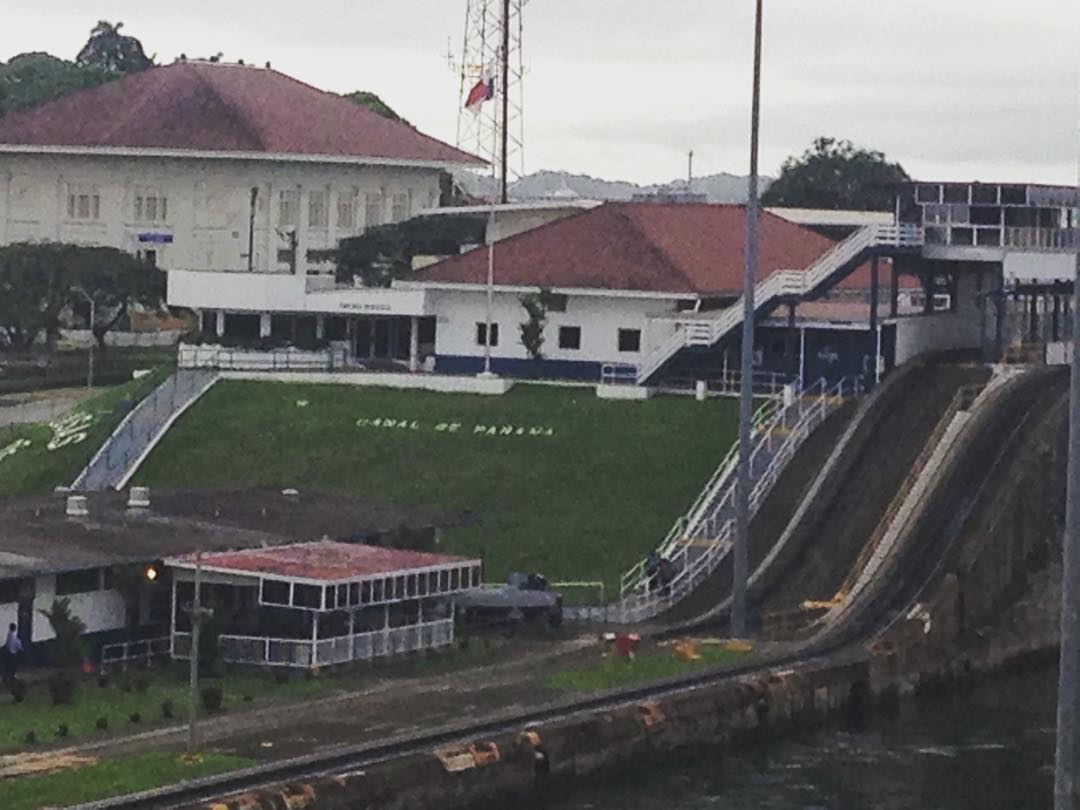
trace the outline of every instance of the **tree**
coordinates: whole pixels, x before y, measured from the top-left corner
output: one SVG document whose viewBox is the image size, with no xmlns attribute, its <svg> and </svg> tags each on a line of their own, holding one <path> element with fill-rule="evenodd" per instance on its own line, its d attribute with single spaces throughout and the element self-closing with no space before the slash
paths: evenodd
<svg viewBox="0 0 1080 810">
<path fill-rule="evenodd" d="M 107 21 L 99 21 L 91 31 L 88 41 L 80 51 L 76 58 L 76 63 L 83 66 L 96 67 L 110 74 L 121 75 L 138 72 L 154 66 L 153 58 L 146 56 L 140 41 L 134 37 L 121 34 L 122 21 L 114 24 Z"/>
<path fill-rule="evenodd" d="M 772 183 L 762 198 L 763 205 L 828 209 L 873 210 L 893 210 L 897 185 L 911 179 L 899 163 L 889 163 L 883 153 L 856 147 L 851 141 L 820 137 L 799 157 L 789 157 L 782 166 L 780 176 Z"/>
<path fill-rule="evenodd" d="M 48 681 L 53 703 L 58 704 L 70 703 L 74 697 L 75 683 L 75 670 L 84 659 L 86 650 L 83 636 L 87 628 L 82 619 L 72 613 L 69 599 L 65 597 L 55 598 L 49 609 L 40 609 L 39 613 L 48 620 L 55 637 L 53 643 L 53 660 L 56 670 Z"/>
<path fill-rule="evenodd" d="M 58 336 L 62 313 L 69 308 L 81 310 L 88 305 L 83 293 L 95 301 L 95 322 L 90 325 L 94 336 L 103 348 L 106 333 L 126 315 L 130 305 L 134 303 L 150 308 L 160 307 L 164 294 L 164 276 L 157 268 L 126 253 L 113 248 L 80 246 L 60 243 L 18 243 L 0 247 L 0 329 L 16 351 L 27 351 L 43 333 L 51 345 Z"/>
<path fill-rule="evenodd" d="M 116 76 L 94 66 L 79 65 L 42 52 L 15 55 L 7 64 L 0 63 L 0 115 L 33 107 L 71 92 L 103 84 Z"/>
<path fill-rule="evenodd" d="M 484 243 L 487 217 L 474 216 L 470 217 L 429 217 L 415 218 L 398 223 L 369 228 L 363 235 L 341 240 L 337 249 L 310 255 L 308 259 L 332 261 L 336 263 L 336 274 L 340 282 L 349 282 L 358 276 L 367 287 L 388 287 L 395 278 L 400 278 L 412 273 L 412 259 L 417 256 L 445 256 L 458 254 L 464 245 Z"/>
<path fill-rule="evenodd" d="M 398 114 L 375 93 L 368 91 L 354 91 L 343 96 L 344 98 L 368 109 L 377 114 L 390 120 L 412 126 L 409 122 Z"/>
<path fill-rule="evenodd" d="M 533 359 L 538 361 L 543 359 L 544 329 L 547 323 L 547 315 L 553 299 L 552 293 L 546 289 L 542 289 L 537 293 L 531 293 L 521 296 L 520 301 L 528 316 L 527 320 L 519 325 L 521 342 Z"/>
<path fill-rule="evenodd" d="M 105 335 L 128 315 L 129 307 L 134 304 L 150 309 L 158 309 L 162 306 L 165 292 L 165 278 L 162 272 L 149 263 L 117 249 L 105 247 L 76 248 L 71 276 L 72 288 L 71 305 L 81 309 L 88 297 L 94 300 L 94 322 L 89 324 L 93 336 L 101 349 L 105 351 Z"/>
</svg>

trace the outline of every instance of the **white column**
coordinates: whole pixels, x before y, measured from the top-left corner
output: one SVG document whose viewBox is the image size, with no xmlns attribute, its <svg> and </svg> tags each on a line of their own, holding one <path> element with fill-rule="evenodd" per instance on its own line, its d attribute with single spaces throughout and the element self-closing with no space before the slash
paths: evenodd
<svg viewBox="0 0 1080 810">
<path fill-rule="evenodd" d="M 317 646 L 318 638 L 319 616 L 319 612 L 313 612 L 313 621 L 312 640 L 311 659 L 310 664 L 313 669 L 318 663 Z"/>
<path fill-rule="evenodd" d="M 272 315 L 269 313 L 260 313 L 259 333 L 261 338 L 266 338 L 270 336 L 272 332 Z"/>
<path fill-rule="evenodd" d="M 225 312 L 220 310 L 216 314 L 216 322 L 215 327 L 217 336 L 220 337 L 225 334 Z"/>
<path fill-rule="evenodd" d="M 175 653 L 176 619 L 177 577 L 174 569 L 172 574 L 171 589 L 170 616 L 170 658 L 175 658 Z"/>
<path fill-rule="evenodd" d="M 410 372 L 416 372 L 419 368 L 419 317 L 413 316 L 410 323 L 410 345 L 409 366 Z"/>
<path fill-rule="evenodd" d="M 315 324 L 315 332 L 317 340 L 323 340 L 325 337 L 325 316 L 317 314 Z"/>
<path fill-rule="evenodd" d="M 348 630 L 349 636 L 348 648 L 350 661 L 355 660 L 355 610 L 349 610 Z"/>
</svg>

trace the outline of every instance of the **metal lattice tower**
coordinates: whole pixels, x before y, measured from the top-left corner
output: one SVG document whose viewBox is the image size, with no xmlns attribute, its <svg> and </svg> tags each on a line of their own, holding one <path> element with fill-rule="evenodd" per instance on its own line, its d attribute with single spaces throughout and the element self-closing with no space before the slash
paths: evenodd
<svg viewBox="0 0 1080 810">
<path fill-rule="evenodd" d="M 465 28 L 461 62 L 453 66 L 460 75 L 460 94 L 457 146 L 490 162 L 496 179 L 502 175 L 501 150 L 498 134 L 502 110 L 502 53 L 504 0 L 467 0 Z M 523 36 L 522 10 L 529 0 L 509 0 L 509 60 L 507 127 L 507 176 L 510 183 L 524 175 L 523 85 L 524 65 L 522 46 Z M 491 69 L 496 78 L 496 98 L 484 106 L 476 116 L 464 109 L 466 99 L 471 89 L 484 73 L 485 69 Z"/>
</svg>

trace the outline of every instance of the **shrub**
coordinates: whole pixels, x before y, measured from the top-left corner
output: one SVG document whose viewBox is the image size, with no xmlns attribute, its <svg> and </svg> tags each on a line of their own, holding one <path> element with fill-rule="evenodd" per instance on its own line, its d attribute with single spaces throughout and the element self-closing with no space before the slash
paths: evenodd
<svg viewBox="0 0 1080 810">
<path fill-rule="evenodd" d="M 250 694 L 244 694 L 242 698 L 244 703 L 250 703 L 254 701 L 254 696 Z"/>
<path fill-rule="evenodd" d="M 108 687 L 110 682 L 107 675 L 100 675 L 98 679 L 98 686 L 103 689 Z"/>
<path fill-rule="evenodd" d="M 279 668 L 274 671 L 273 676 L 276 684 L 281 685 L 288 683 L 290 676 L 288 670 L 283 668 Z"/>
<path fill-rule="evenodd" d="M 135 679 L 134 684 L 135 690 L 141 693 L 145 693 L 149 688 L 150 684 L 150 680 L 149 676 L 145 674 L 141 674 Z"/>
<path fill-rule="evenodd" d="M 32 730 L 27 732 L 24 738 L 25 743 L 29 745 L 34 745 L 37 741 L 37 737 L 35 732 Z"/>
<path fill-rule="evenodd" d="M 161 705 L 161 712 L 164 719 L 173 719 L 175 715 L 174 704 L 172 700 L 165 700 Z"/>
<path fill-rule="evenodd" d="M 109 724 L 107 718 L 103 716 L 98 718 L 95 724 L 96 730 L 104 731 L 108 729 Z"/>
<path fill-rule="evenodd" d="M 130 714 L 128 719 L 130 723 L 135 724 L 141 722 L 141 714 L 137 712 L 133 712 L 135 713 Z"/>
<path fill-rule="evenodd" d="M 201 691 L 202 705 L 207 711 L 214 712 L 220 710 L 223 700 L 223 691 L 221 687 L 217 686 L 204 686 Z"/>
<path fill-rule="evenodd" d="M 56 730 L 56 737 L 61 739 L 67 737 L 69 733 L 69 728 L 67 724 L 61 723 Z"/>
<path fill-rule="evenodd" d="M 26 694 L 26 687 L 24 683 L 16 679 L 13 679 L 10 686 L 10 692 L 15 703 L 21 703 L 25 700 Z"/>
<path fill-rule="evenodd" d="M 85 656 L 85 643 L 82 635 L 86 632 L 86 625 L 80 618 L 71 612 L 70 601 L 65 596 L 54 600 L 49 610 L 38 610 L 40 614 L 48 620 L 55 636 L 53 644 L 55 664 L 59 668 L 74 667 L 80 664 Z"/>
<path fill-rule="evenodd" d="M 77 684 L 74 674 L 69 671 L 61 670 L 50 676 L 47 687 L 50 695 L 50 699 L 53 705 L 67 705 L 73 702 Z"/>
</svg>

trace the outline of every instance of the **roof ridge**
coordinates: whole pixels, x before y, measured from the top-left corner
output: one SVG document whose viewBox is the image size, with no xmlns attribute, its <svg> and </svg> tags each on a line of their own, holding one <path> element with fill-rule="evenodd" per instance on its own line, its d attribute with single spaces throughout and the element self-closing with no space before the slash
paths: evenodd
<svg viewBox="0 0 1080 810">
<path fill-rule="evenodd" d="M 678 276 L 688 287 L 696 293 L 702 292 L 698 285 L 674 260 L 672 256 L 652 239 L 647 236 L 636 221 L 623 210 L 624 205 L 632 205 L 632 203 L 620 204 L 612 207 L 617 209 L 616 213 L 626 221 L 631 228 L 648 247 L 674 275 Z"/>
<path fill-rule="evenodd" d="M 250 136 L 253 142 L 257 146 L 256 151 L 268 151 L 268 146 L 260 135 L 257 127 L 243 115 L 239 114 L 239 105 L 232 103 L 222 95 L 214 84 L 207 80 L 198 66 L 191 66 L 190 73 L 195 76 L 196 80 L 212 94 L 214 98 L 225 111 L 226 116 L 237 123 L 244 133 Z M 187 67 L 190 63 L 184 62 L 179 67 Z"/>
</svg>

